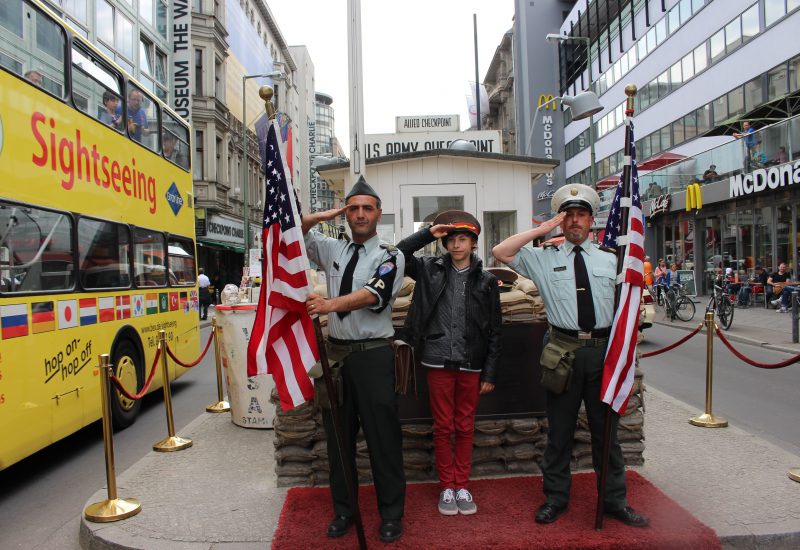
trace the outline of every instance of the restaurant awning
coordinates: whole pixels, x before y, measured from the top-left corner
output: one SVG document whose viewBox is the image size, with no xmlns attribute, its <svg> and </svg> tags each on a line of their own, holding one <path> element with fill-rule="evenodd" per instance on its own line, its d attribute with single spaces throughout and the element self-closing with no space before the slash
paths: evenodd
<svg viewBox="0 0 800 550">
<path fill-rule="evenodd" d="M 688 158 L 684 155 L 670 152 L 662 152 L 647 159 L 637 164 L 639 171 L 650 171 L 658 169 L 673 163 Z"/>
<path fill-rule="evenodd" d="M 606 189 L 612 188 L 617 186 L 620 180 L 620 175 L 612 175 L 601 180 L 596 183 L 596 191 L 602 191 Z"/>
</svg>

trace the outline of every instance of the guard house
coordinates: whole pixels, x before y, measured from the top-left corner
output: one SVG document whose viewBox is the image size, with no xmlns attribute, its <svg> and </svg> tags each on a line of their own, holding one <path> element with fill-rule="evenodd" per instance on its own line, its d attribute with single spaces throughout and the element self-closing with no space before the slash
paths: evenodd
<svg viewBox="0 0 800 550">
<path fill-rule="evenodd" d="M 458 209 L 474 213 L 482 226 L 477 252 L 486 267 L 498 265 L 491 255 L 491 248 L 509 236 L 532 226 L 533 199 L 532 192 L 534 183 L 542 176 L 551 172 L 559 163 L 555 160 L 477 151 L 473 145 L 460 139 L 449 148 L 418 151 L 366 159 L 364 177 L 381 197 L 383 214 L 378 229 L 381 238 L 392 243 L 398 242 L 431 221 L 439 211 Z M 319 167 L 320 176 L 341 196 L 345 196 L 355 182 L 351 177 L 349 162 L 340 162 Z"/>
</svg>

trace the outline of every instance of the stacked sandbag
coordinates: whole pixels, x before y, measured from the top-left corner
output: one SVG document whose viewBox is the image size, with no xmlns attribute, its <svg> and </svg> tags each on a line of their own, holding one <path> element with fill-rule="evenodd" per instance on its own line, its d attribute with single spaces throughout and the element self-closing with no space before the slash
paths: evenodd
<svg viewBox="0 0 800 550">
<path fill-rule="evenodd" d="M 546 417 L 507 419 L 482 419 L 476 421 L 474 435 L 472 477 L 519 474 L 538 474 L 547 439 L 548 425 Z M 289 411 L 282 411 L 275 390 L 270 401 L 276 406 L 275 429 L 275 455 L 278 486 L 328 485 L 328 462 L 326 438 L 322 424 L 320 409 L 310 402 Z M 433 481 L 437 479 L 433 446 L 433 433 L 432 422 L 419 422 L 401 424 L 404 470 L 408 481 Z M 643 465 L 644 438 L 643 387 L 641 374 L 637 371 L 633 390 L 625 414 L 619 421 L 618 435 L 626 465 Z M 591 469 L 591 438 L 585 412 L 582 407 L 577 423 L 572 456 L 572 470 Z M 360 482 L 371 482 L 372 477 L 367 446 L 361 432 L 357 438 L 356 464 Z"/>
<path fill-rule="evenodd" d="M 395 328 L 399 328 L 404 325 L 412 300 L 415 281 L 406 275 L 404 278 L 403 284 L 392 307 L 392 323 Z"/>
</svg>

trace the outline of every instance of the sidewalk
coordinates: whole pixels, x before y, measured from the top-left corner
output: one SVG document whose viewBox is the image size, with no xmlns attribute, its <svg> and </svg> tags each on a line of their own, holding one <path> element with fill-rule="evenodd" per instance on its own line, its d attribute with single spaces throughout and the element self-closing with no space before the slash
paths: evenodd
<svg viewBox="0 0 800 550">
<path fill-rule="evenodd" d="M 780 313 L 773 309 L 765 309 L 763 305 L 744 308 L 737 307 L 734 311 L 734 317 L 730 330 L 724 331 L 728 340 L 761 346 L 768 349 L 794 354 L 800 354 L 800 343 L 792 343 L 792 318 L 791 313 Z M 655 325 L 664 325 L 688 331 L 694 330 L 704 317 L 705 309 L 709 299 L 708 295 L 694 298 L 696 309 L 695 317 L 689 323 L 678 320 L 671 322 L 666 318 L 663 307 L 656 306 Z"/>
<path fill-rule="evenodd" d="M 243 429 L 231 423 L 229 414 L 203 414 L 179 431 L 179 435 L 193 439 L 194 447 L 175 453 L 152 452 L 117 477 L 118 497 L 139 499 L 143 510 L 132 518 L 107 524 L 91 523 L 81 518 L 80 543 L 83 549 L 214 550 L 250 550 L 270 548 L 288 488 L 276 488 L 272 430 Z M 800 458 L 738 428 L 706 429 L 690 426 L 686 420 L 700 412 L 654 389 L 644 394 L 647 410 L 645 424 L 646 442 L 645 465 L 637 469 L 651 482 L 717 532 L 725 548 L 800 548 L 800 485 L 787 477 L 788 469 L 800 466 Z M 307 526 L 320 532 L 320 546 L 324 547 L 328 517 L 322 517 L 317 524 Z M 106 488 L 98 490 L 86 504 L 106 499 Z M 532 495 L 531 518 L 541 495 Z"/>
</svg>

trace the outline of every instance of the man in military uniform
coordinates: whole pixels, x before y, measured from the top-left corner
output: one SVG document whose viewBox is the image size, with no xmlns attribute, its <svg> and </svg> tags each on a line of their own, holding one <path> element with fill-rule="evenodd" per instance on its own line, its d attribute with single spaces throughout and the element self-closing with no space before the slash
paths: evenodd
<svg viewBox="0 0 800 550">
<path fill-rule="evenodd" d="M 391 318 L 391 305 L 403 285 L 404 258 L 395 247 L 380 241 L 376 229 L 381 216 L 381 200 L 362 177 L 347 195 L 345 208 L 305 215 L 302 222 L 308 257 L 322 268 L 326 275 L 329 299 L 312 293 L 305 304 L 310 314 L 328 315 L 329 349 L 335 351 L 342 364 L 343 397 L 340 398 L 343 430 L 341 436 L 353 478 L 357 480 L 355 460 L 356 436 L 360 425 L 363 429 L 369 451 L 379 510 L 382 520 L 379 533 L 382 541 L 391 542 L 401 537 L 404 506 L 405 482 L 402 455 L 402 439 L 395 392 L 394 355 L 390 340 L 394 333 Z M 335 516 L 326 532 L 330 538 L 344 535 L 352 523 L 354 509 L 349 497 L 330 412 L 323 407 L 323 418 L 327 436 L 331 489 Z M 318 223 L 331 220 L 344 213 L 352 235 L 351 241 L 330 238 L 310 229 Z"/>
<path fill-rule="evenodd" d="M 552 210 L 559 214 L 535 228 L 511 236 L 492 250 L 495 257 L 534 281 L 544 301 L 550 325 L 549 338 L 557 348 L 571 350 L 571 378 L 567 377 L 566 387 L 547 391 L 548 442 L 542 464 L 546 502 L 539 508 L 535 518 L 537 523 L 552 523 L 567 509 L 571 482 L 570 465 L 575 428 L 581 401 L 585 403 L 591 434 L 593 466 L 598 477 L 600 472 L 605 418 L 607 407 L 600 399 L 603 366 L 613 315 L 617 260 L 613 250 L 600 247 L 590 241 L 589 235 L 600 201 L 598 194 L 590 187 L 579 184 L 569 184 L 557 190 L 552 199 Z M 631 509 L 626 498 L 625 469 L 622 452 L 617 437 L 618 414 L 611 411 L 612 423 L 609 467 L 604 498 L 605 512 L 629 525 L 644 528 L 650 520 Z M 561 246 L 549 244 L 540 249 L 524 246 L 535 238 L 543 237 L 558 226 L 566 238 Z"/>
</svg>

